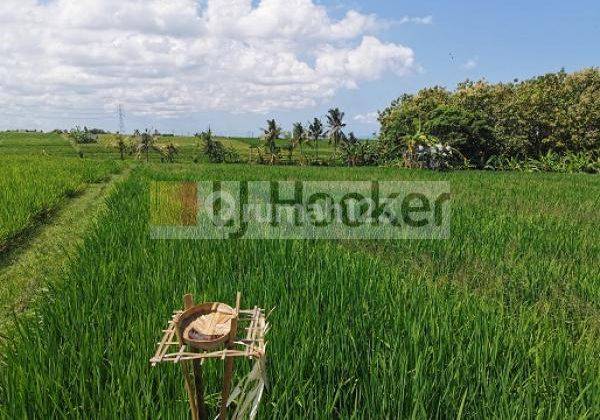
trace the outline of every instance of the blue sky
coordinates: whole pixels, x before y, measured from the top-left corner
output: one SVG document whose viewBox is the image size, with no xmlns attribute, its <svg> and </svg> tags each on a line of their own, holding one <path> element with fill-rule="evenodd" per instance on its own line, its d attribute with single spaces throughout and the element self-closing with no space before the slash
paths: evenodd
<svg viewBox="0 0 600 420">
<path fill-rule="evenodd" d="M 330 105 L 338 104 L 352 114 L 363 113 L 385 108 L 391 100 L 404 92 L 414 92 L 423 87 L 439 85 L 451 88 L 464 79 L 486 79 L 490 81 L 509 81 L 516 78 L 523 79 L 565 68 L 568 72 L 600 64 L 600 1 L 588 1 L 529 0 L 481 1 L 465 0 L 453 1 L 394 1 L 372 0 L 366 2 L 344 2 L 366 12 L 373 12 L 389 19 L 400 19 L 404 16 L 433 16 L 433 25 L 398 25 L 381 34 L 381 38 L 388 41 L 399 42 L 414 49 L 418 63 L 422 66 L 422 71 L 408 77 L 400 78 L 389 75 L 378 81 L 364 84 L 360 90 L 341 92 Z M 323 2 L 333 7 L 341 2 Z M 355 130 L 364 132 L 364 127 L 357 126 Z"/>
<path fill-rule="evenodd" d="M 288 130 L 292 123 L 324 115 L 328 108 L 338 106 L 345 111 L 349 129 L 365 137 L 379 128 L 373 120 L 374 113 L 402 94 L 437 84 L 452 88 L 461 80 L 484 78 L 493 82 L 526 78 L 563 68 L 570 71 L 600 64 L 600 3 L 592 1 L 405 1 L 326 1 L 294 0 L 297 9 L 290 14 L 290 0 L 236 0 L 175 0 L 171 2 L 123 0 L 3 0 L 0 11 L 4 21 L 0 31 L 8 40 L 1 49 L 5 59 L 0 65 L 0 100 L 6 104 L 0 112 L 0 128 L 67 128 L 76 124 L 101 127 L 113 130 L 117 129 L 116 105 L 122 103 L 126 111 L 126 129 L 153 127 L 166 132 L 193 133 L 209 126 L 219 133 L 235 135 L 256 135 L 266 119 L 274 117 Z"/>
</svg>

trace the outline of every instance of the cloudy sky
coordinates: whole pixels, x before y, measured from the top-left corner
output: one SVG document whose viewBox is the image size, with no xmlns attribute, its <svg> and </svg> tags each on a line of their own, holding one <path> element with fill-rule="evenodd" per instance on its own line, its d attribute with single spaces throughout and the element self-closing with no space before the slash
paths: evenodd
<svg viewBox="0 0 600 420">
<path fill-rule="evenodd" d="M 77 124 L 117 130 L 117 106 L 123 104 L 127 129 L 151 127 L 167 132 L 192 133 L 211 125 L 216 132 L 235 135 L 256 134 L 266 118 L 275 117 L 286 127 L 296 120 L 304 121 L 324 114 L 330 106 L 339 106 L 345 111 L 351 129 L 364 136 L 377 130 L 376 113 L 401 94 L 436 84 L 453 87 L 459 80 L 485 78 L 492 81 L 512 80 L 550 71 L 600 65 L 600 7 L 597 1 L 515 0 L 493 1 L 285 0 L 0 0 L 0 128 L 67 128 Z"/>
</svg>

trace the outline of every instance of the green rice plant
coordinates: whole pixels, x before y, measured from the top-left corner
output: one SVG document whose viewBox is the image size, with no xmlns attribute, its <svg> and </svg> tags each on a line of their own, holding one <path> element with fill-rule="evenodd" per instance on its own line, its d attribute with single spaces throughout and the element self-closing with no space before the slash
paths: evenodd
<svg viewBox="0 0 600 420">
<path fill-rule="evenodd" d="M 69 156 L 73 157 L 77 155 L 76 151 L 72 146 L 68 139 L 60 134 L 54 133 L 45 134 L 43 133 L 31 133 L 5 132 L 0 134 L 0 156 L 12 156 L 16 155 L 31 156 L 49 156 L 56 157 Z"/>
<path fill-rule="evenodd" d="M 243 305 L 273 308 L 267 351 L 271 387 L 258 413 L 261 418 L 449 418 L 600 417 L 600 330 L 598 322 L 600 296 L 597 199 L 600 187 L 596 177 L 571 175 L 460 172 L 445 174 L 382 168 L 269 168 L 238 165 L 175 165 L 167 169 L 152 165 L 140 168 L 109 199 L 106 210 L 66 272 L 35 304 L 33 315 L 20 317 L 15 332 L 0 343 L 0 415 L 9 418 L 89 417 L 182 418 L 189 412 L 179 367 L 151 368 L 148 362 L 164 324 L 185 293 L 192 292 L 199 300 L 231 302 L 237 290 L 243 292 Z M 454 194 L 452 236 L 449 241 L 193 241 L 151 240 L 149 233 L 149 183 L 154 180 L 213 180 L 217 179 L 408 180 L 450 180 Z M 209 406 L 214 414 L 217 402 L 219 365 L 206 363 L 205 368 Z"/>
<path fill-rule="evenodd" d="M 0 250 L 6 246 L 10 240 L 21 232 L 33 226 L 42 218 L 58 206 L 66 197 L 75 195 L 84 188 L 86 183 L 101 181 L 109 174 L 118 170 L 120 163 L 106 161 L 101 163 L 73 158 L 37 157 L 13 157 L 0 157 L 0 164 L 2 168 L 0 175 L 0 243 Z"/>
<path fill-rule="evenodd" d="M 531 159 L 521 160 L 515 157 L 508 158 L 500 156 L 492 156 L 487 162 L 485 166 L 486 170 L 502 171 L 507 170 L 515 171 L 536 172 L 578 173 L 583 172 L 593 174 L 600 172 L 600 161 L 590 153 L 569 153 L 562 155 L 550 151 L 536 159 Z"/>
</svg>

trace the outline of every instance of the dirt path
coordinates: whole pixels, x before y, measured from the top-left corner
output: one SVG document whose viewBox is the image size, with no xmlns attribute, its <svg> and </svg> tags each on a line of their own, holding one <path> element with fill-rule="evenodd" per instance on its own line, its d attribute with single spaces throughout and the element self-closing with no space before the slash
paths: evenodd
<svg viewBox="0 0 600 420">
<path fill-rule="evenodd" d="M 106 198 L 115 185 L 129 175 L 130 169 L 126 168 L 122 173 L 114 175 L 107 181 L 103 183 L 88 185 L 82 194 L 69 201 L 55 212 L 52 218 L 36 230 L 33 238 L 27 241 L 21 248 L 14 251 L 8 260 L 8 265 L 0 269 L 0 326 L 10 319 L 13 312 L 23 311 L 35 296 L 48 282 L 55 281 L 61 276 L 67 261 L 77 250 L 83 239 L 85 233 L 90 227 L 101 211 Z"/>
</svg>

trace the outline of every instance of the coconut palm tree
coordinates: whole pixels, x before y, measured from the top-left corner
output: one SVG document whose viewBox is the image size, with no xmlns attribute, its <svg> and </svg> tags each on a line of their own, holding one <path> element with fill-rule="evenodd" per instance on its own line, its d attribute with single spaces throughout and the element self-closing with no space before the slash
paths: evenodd
<svg viewBox="0 0 600 420">
<path fill-rule="evenodd" d="M 281 127 L 279 127 L 274 119 L 267 121 L 267 128 L 263 129 L 263 137 L 265 144 L 266 148 L 270 155 L 270 162 L 272 166 L 278 156 L 279 150 L 277 146 L 276 142 L 280 137 L 282 132 Z"/>
<path fill-rule="evenodd" d="M 306 141 L 307 137 L 307 133 L 302 124 L 302 123 L 298 122 L 293 125 L 292 137 L 292 141 L 294 145 L 299 147 L 299 149 L 301 157 L 303 157 L 303 155 L 302 144 Z"/>
<path fill-rule="evenodd" d="M 343 121 L 345 113 L 340 111 L 339 108 L 329 109 L 327 116 L 328 130 L 328 135 L 330 143 L 333 143 L 334 147 L 336 151 L 339 144 L 344 138 L 343 128 L 347 125 Z"/>
<path fill-rule="evenodd" d="M 316 152 L 317 159 L 319 158 L 318 141 L 322 138 L 324 134 L 323 125 L 320 119 L 314 117 L 313 123 L 309 125 L 308 133 L 308 137 L 313 140 Z"/>
</svg>

